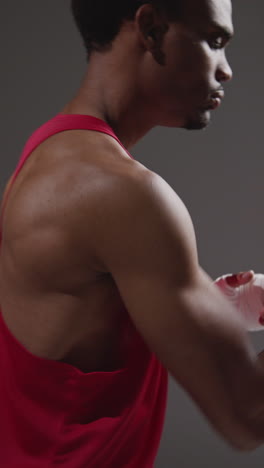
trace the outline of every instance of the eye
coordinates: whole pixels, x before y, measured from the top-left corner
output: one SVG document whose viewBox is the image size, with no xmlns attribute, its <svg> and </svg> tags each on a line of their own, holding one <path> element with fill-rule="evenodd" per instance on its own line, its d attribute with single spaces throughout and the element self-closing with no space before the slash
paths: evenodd
<svg viewBox="0 0 264 468">
<path fill-rule="evenodd" d="M 208 42 L 209 42 L 210 47 L 213 49 L 220 49 L 224 47 L 225 43 L 224 38 L 221 36 L 217 36 L 219 37 L 211 37 Z"/>
</svg>

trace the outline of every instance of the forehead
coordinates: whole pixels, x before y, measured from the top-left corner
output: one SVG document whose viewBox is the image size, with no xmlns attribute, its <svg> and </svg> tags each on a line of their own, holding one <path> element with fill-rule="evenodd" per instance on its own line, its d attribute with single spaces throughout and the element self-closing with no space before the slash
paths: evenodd
<svg viewBox="0 0 264 468">
<path fill-rule="evenodd" d="M 183 15 L 183 21 L 195 27 L 199 26 L 206 27 L 212 24 L 216 24 L 229 30 L 233 32 L 232 15 L 232 5 L 231 0 L 188 0 L 184 2 Z"/>
</svg>

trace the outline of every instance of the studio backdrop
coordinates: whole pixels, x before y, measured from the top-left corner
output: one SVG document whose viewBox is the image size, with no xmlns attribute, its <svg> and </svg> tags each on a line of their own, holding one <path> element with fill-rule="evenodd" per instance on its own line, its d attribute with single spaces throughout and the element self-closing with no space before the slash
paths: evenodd
<svg viewBox="0 0 264 468">
<path fill-rule="evenodd" d="M 205 131 L 190 131 L 157 127 L 153 130 L 131 150 L 132 155 L 145 166 L 161 175 L 180 196 L 190 212 L 196 232 L 200 264 L 212 278 L 228 273 L 251 269 L 264 274 L 264 153 L 263 149 L 264 135 L 263 119 L 264 97 L 263 85 L 264 81 L 263 34 L 264 2 L 260 1 L 234 0 L 234 15 L 235 37 L 226 52 L 234 73 L 233 81 L 226 85 L 226 97 L 221 107 L 212 114 L 212 122 Z M 57 114 L 74 95 L 86 69 L 85 52 L 70 14 L 69 0 L 1 0 L 0 17 L 1 70 L 0 77 L 1 101 L 1 160 L 0 183 L 1 195 L 7 181 L 14 169 L 27 139 L 38 127 Z M 214 432 L 187 394 L 170 377 L 169 394 L 165 425 L 155 468 L 232 468 L 263 468 L 264 458 L 264 447 L 247 454 L 233 451 Z M 257 351 L 264 349 L 264 331 L 249 335 Z"/>
</svg>

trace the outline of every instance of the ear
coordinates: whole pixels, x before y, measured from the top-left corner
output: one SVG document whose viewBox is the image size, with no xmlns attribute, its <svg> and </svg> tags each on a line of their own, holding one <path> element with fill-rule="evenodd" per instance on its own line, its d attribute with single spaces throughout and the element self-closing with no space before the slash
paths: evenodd
<svg viewBox="0 0 264 468">
<path fill-rule="evenodd" d="M 169 28 L 169 24 L 166 20 L 165 16 L 158 12 L 154 5 L 148 4 L 143 4 L 137 11 L 135 18 L 135 25 L 140 41 L 145 49 L 150 51 L 154 51 L 162 47 L 163 40 L 165 35 Z"/>
</svg>

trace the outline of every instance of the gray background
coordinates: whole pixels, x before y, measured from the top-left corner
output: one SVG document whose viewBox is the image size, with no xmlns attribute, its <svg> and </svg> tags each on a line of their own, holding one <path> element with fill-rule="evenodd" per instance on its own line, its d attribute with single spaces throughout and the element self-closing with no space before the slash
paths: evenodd
<svg viewBox="0 0 264 468">
<path fill-rule="evenodd" d="M 264 162 L 262 144 L 264 130 L 262 124 L 264 71 L 263 60 L 263 27 L 264 5 L 260 0 L 252 2 L 243 0 L 234 2 L 234 22 L 237 36 L 227 50 L 234 74 L 234 79 L 226 88 L 226 98 L 221 108 L 213 113 L 213 121 L 206 131 L 194 132 L 159 127 L 151 131 L 131 152 L 134 157 L 152 170 L 160 174 L 181 197 L 189 210 L 195 227 L 201 266 L 214 278 L 225 273 L 249 269 L 264 273 L 264 261 L 262 249 L 264 236 L 263 205 L 264 191 L 263 176 Z M 0 19 L 1 71 L 0 77 L 1 97 L 1 165 L 0 188 L 2 193 L 6 182 L 16 165 L 26 141 L 35 129 L 54 116 L 72 97 L 79 85 L 86 67 L 84 51 L 80 39 L 69 12 L 69 1 L 1 0 Z M 264 446 L 250 454 L 235 453 L 213 432 L 204 418 L 181 388 L 171 378 L 165 427 L 155 468 L 232 467 L 263 468 Z M 251 335 L 256 350 L 264 349 L 264 332 Z"/>
</svg>

